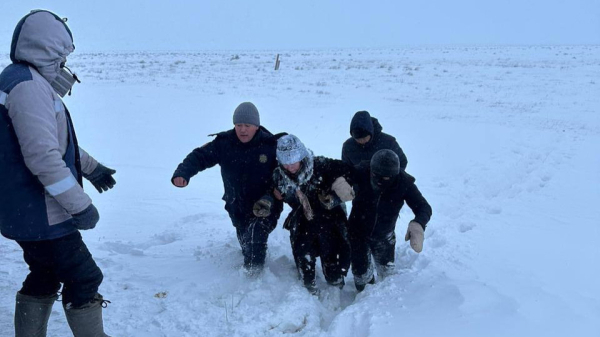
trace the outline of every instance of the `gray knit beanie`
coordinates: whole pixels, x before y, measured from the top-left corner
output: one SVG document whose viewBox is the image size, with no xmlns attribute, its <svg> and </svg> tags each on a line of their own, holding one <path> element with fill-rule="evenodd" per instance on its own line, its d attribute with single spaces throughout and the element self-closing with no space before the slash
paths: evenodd
<svg viewBox="0 0 600 337">
<path fill-rule="evenodd" d="M 259 113 L 256 107 L 253 103 L 249 102 L 244 102 L 239 105 L 235 110 L 233 116 L 233 124 L 249 124 L 257 126 L 260 126 L 260 118 Z"/>
<path fill-rule="evenodd" d="M 301 161 L 308 155 L 308 151 L 302 142 L 294 135 L 290 134 L 279 138 L 277 142 L 276 155 L 278 162 L 282 165 L 287 165 L 296 163 Z"/>
<path fill-rule="evenodd" d="M 370 163 L 371 172 L 377 175 L 384 177 L 393 177 L 399 174 L 400 170 L 400 163 L 399 158 L 396 153 L 388 149 L 384 149 L 376 152 L 373 156 Z"/>
</svg>

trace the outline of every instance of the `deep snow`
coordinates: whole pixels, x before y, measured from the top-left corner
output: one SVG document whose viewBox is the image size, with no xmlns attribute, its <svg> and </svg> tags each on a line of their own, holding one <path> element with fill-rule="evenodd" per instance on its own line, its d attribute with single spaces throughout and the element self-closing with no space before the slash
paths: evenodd
<svg viewBox="0 0 600 337">
<path fill-rule="evenodd" d="M 100 195 L 87 182 L 85 186 L 101 213 L 100 225 L 82 235 L 106 276 L 100 292 L 113 303 L 104 311 L 106 330 L 113 336 L 331 336 L 600 336 L 600 211 L 596 205 L 600 202 L 600 94 L 600 46 L 517 46 L 513 47 L 455 47 L 360 50 L 289 51 L 281 54 L 281 70 L 273 71 L 275 52 L 195 52 L 73 54 L 68 64 L 83 80 L 65 101 L 72 114 L 81 145 L 104 164 L 117 170 L 115 189 Z M 250 100 L 259 107 L 262 123 L 271 131 L 296 133 L 316 154 L 339 158 L 353 112 L 365 109 L 379 119 L 385 131 L 397 137 L 409 160 L 407 171 L 417 177 L 417 184 L 435 211 L 426 233 L 424 251 L 417 255 L 402 241 L 396 246 L 397 274 L 357 295 L 350 275 L 342 292 L 328 288 L 319 274 L 321 297 L 310 296 L 297 280 L 287 232 L 279 226 L 269 239 L 268 268 L 259 279 L 248 281 L 240 271 L 242 255 L 221 199 L 222 189 L 218 167 L 202 172 L 183 190 L 169 184 L 173 170 L 189 151 L 212 139 L 208 134 L 231 128 L 231 115 L 238 103 Z M 11 336 L 14 296 L 27 272 L 17 244 L 0 238 L 0 290 L 5 299 L 0 305 L 0 336 Z M 69 331 L 59 304 L 55 305 L 48 336 L 69 336 Z M 412 214 L 406 206 L 397 223 L 397 236 L 402 238 Z M 7 54 L 0 61 L 2 68 L 9 62 Z"/>
</svg>

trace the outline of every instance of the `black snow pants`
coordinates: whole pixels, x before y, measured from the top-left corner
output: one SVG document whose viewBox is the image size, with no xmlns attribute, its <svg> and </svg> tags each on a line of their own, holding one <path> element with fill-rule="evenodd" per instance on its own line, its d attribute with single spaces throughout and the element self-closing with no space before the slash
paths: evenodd
<svg viewBox="0 0 600 337">
<path fill-rule="evenodd" d="M 264 266 L 266 258 L 268 236 L 273 231 L 277 224 L 277 218 L 273 217 L 261 218 L 245 215 L 237 215 L 233 213 L 229 213 L 231 219 L 233 224 L 236 229 L 237 237 L 241 247 L 244 258 L 244 267 L 250 271 L 256 271 L 261 270 Z"/>
<path fill-rule="evenodd" d="M 80 233 L 76 232 L 63 237 L 51 240 L 35 241 L 16 241 L 22 247 L 24 254 L 24 260 L 28 264 L 30 271 L 26 278 L 20 291 L 20 294 L 37 297 L 44 297 L 55 295 L 59 290 L 62 282 L 62 300 L 64 304 L 76 308 L 80 307 L 90 302 L 94 298 L 103 279 L 103 275 L 83 241 Z"/>
<path fill-rule="evenodd" d="M 324 276 L 328 284 L 336 286 L 343 287 L 344 283 L 344 278 L 347 274 L 350 264 L 350 246 L 347 238 L 346 229 L 346 218 L 341 219 L 321 219 L 317 218 L 309 222 L 305 219 L 301 220 L 298 224 L 290 228 L 290 238 L 294 259 L 301 278 L 305 286 L 310 289 L 315 287 L 316 283 L 316 258 L 320 257 Z"/>
<path fill-rule="evenodd" d="M 352 271 L 357 288 L 364 287 L 369 282 L 373 280 L 374 274 L 374 268 L 371 259 L 373 258 L 380 278 L 384 278 L 394 270 L 396 236 L 394 231 L 381 233 L 367 233 L 351 225 L 349 232 L 350 242 L 352 253 Z"/>
</svg>

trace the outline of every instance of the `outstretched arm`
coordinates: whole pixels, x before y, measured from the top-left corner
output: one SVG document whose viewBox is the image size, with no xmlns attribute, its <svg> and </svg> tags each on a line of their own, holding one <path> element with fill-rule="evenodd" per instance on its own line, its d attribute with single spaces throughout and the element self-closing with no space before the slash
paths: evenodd
<svg viewBox="0 0 600 337">
<path fill-rule="evenodd" d="M 195 149 L 189 154 L 185 158 L 182 163 L 180 163 L 175 171 L 171 180 L 174 185 L 178 187 L 185 187 L 189 182 L 190 178 L 197 174 L 199 172 L 214 166 L 219 163 L 219 154 L 216 143 L 217 138 L 201 147 Z"/>
</svg>

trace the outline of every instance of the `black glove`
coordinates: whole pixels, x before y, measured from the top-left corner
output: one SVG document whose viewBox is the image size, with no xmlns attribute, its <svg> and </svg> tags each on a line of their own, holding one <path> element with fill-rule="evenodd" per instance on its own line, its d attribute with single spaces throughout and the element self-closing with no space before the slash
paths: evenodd
<svg viewBox="0 0 600 337">
<path fill-rule="evenodd" d="M 338 206 L 343 203 L 342 202 L 340 198 L 334 193 L 330 193 L 332 194 L 320 194 L 319 193 L 318 198 L 321 204 L 325 209 L 330 210 L 337 206 Z"/>
<path fill-rule="evenodd" d="M 99 215 L 98 211 L 94 205 L 90 204 L 86 209 L 81 212 L 72 215 L 73 221 L 74 226 L 78 229 L 83 230 L 91 229 L 95 227 L 95 226 L 99 220 Z"/>
<path fill-rule="evenodd" d="M 363 173 L 368 172 L 370 169 L 370 160 L 363 160 L 358 163 L 358 164 L 354 166 L 355 170 L 362 174 Z"/>
<path fill-rule="evenodd" d="M 92 173 L 88 175 L 84 174 L 84 177 L 89 180 L 98 191 L 100 193 L 109 189 L 113 188 L 116 183 L 112 175 L 116 173 L 116 170 L 110 169 L 99 163 Z"/>
<path fill-rule="evenodd" d="M 264 197 L 259 200 L 253 205 L 253 214 L 257 217 L 264 218 L 270 216 L 271 214 L 272 199 L 265 197 Z"/>
</svg>

